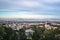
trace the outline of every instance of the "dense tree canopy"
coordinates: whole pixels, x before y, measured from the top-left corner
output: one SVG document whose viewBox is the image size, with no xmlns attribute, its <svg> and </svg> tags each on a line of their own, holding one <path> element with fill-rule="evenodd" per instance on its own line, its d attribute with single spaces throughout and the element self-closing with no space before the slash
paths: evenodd
<svg viewBox="0 0 60 40">
<path fill-rule="evenodd" d="M 30 37 L 33 38 L 29 40 L 60 40 L 60 32 L 59 28 L 55 29 L 50 29 L 48 30 L 44 28 L 39 27 L 35 25 L 36 26 L 32 27 L 33 32 L 34 31 L 32 36 Z M 0 40 L 28 40 L 26 35 L 25 32 L 26 28 L 24 26 L 22 29 L 16 30 L 12 29 L 12 28 L 1 25 L 0 26 Z"/>
</svg>

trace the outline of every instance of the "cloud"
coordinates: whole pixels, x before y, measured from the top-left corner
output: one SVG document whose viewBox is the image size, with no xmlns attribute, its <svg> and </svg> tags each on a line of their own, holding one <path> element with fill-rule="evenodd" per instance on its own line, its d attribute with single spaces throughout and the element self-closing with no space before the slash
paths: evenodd
<svg viewBox="0 0 60 40">
<path fill-rule="evenodd" d="M 21 4 L 22 6 L 31 7 L 38 7 L 39 5 L 39 3 L 34 1 L 22 1 Z"/>
<path fill-rule="evenodd" d="M 1 15 L 0 14 L 0 18 L 23 18 L 32 19 L 30 18 L 34 19 L 38 19 L 51 18 L 59 18 L 59 16 L 51 15 L 44 15 L 40 13 L 39 16 L 37 13 L 37 16 L 35 12 L 7 12 L 9 13 L 5 12 Z M 8 16 L 7 17 L 7 15 L 8 15 Z"/>
<path fill-rule="evenodd" d="M 60 0 L 0 0 L 0 11 L 20 11 L 18 12 L 22 11 L 25 12 L 23 11 L 29 12 L 27 11 L 32 12 L 37 12 L 36 14 L 41 15 L 40 14 L 41 13 L 42 15 L 42 13 L 45 14 L 54 14 L 58 13 L 56 14 L 60 13 L 59 10 L 60 12 L 60 5 L 59 7 L 60 3 L 59 4 Z M 38 12 L 40 12 L 39 14 L 38 14 Z M 36 13 L 31 13 L 34 14 Z M 29 14 L 31 14 L 30 12 Z"/>
<path fill-rule="evenodd" d="M 53 3 L 60 2 L 60 0 L 41 0 L 44 2 Z"/>
<path fill-rule="evenodd" d="M 2 0 L 3 1 L 0 0 L 0 12 L 2 10 L 3 12 L 3 9 L 7 11 L 10 10 L 17 10 L 18 9 L 19 10 L 27 8 L 37 8 L 39 5 L 39 3 L 35 1 L 29 1 L 23 0 L 25 1 L 21 0 L 23 1 L 19 0 L 18 1 L 8 0 L 4 1 Z M 2 5 L 3 5 L 3 6 L 2 7 Z M 5 8 L 5 6 L 6 6 L 6 7 Z"/>
<path fill-rule="evenodd" d="M 50 18 L 58 18 L 56 16 L 46 15 L 24 15 L 19 17 L 24 18 L 28 18 L 39 19 Z"/>
<path fill-rule="evenodd" d="M 0 16 L 2 18 L 22 18 L 33 19 L 39 19 L 50 18 L 58 18 L 58 17 L 50 15 L 19 15 L 21 16 L 17 15 L 12 15 L 10 16 Z"/>
</svg>

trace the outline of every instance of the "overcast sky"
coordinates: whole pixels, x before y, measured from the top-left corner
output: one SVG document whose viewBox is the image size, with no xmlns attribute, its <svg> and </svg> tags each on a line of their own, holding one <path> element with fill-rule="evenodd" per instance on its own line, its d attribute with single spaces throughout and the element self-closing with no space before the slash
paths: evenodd
<svg viewBox="0 0 60 40">
<path fill-rule="evenodd" d="M 0 17 L 3 18 L 60 18 L 60 0 L 0 0 Z"/>
</svg>

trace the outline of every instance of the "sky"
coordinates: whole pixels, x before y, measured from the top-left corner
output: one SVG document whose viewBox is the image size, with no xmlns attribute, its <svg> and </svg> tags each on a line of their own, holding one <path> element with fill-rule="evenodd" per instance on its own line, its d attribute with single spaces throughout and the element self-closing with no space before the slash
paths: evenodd
<svg viewBox="0 0 60 40">
<path fill-rule="evenodd" d="M 35 19 L 44 18 L 60 18 L 60 0 L 0 0 L 0 18 L 37 18 Z"/>
</svg>

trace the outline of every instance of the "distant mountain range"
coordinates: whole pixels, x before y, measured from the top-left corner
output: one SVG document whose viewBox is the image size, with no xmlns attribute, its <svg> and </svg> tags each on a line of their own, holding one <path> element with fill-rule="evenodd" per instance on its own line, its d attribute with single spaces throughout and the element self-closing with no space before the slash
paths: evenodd
<svg viewBox="0 0 60 40">
<path fill-rule="evenodd" d="M 55 21 L 60 22 L 60 19 L 56 18 L 51 18 L 39 19 L 29 19 L 17 18 L 0 18 L 0 21 L 19 21 L 17 22 L 22 21 Z"/>
</svg>

